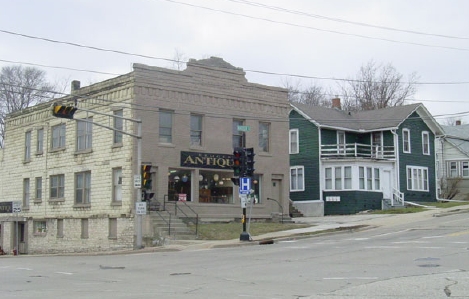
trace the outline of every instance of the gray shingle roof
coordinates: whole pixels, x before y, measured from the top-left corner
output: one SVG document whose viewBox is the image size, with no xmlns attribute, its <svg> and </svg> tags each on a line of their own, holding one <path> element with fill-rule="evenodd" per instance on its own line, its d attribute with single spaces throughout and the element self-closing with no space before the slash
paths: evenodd
<svg viewBox="0 0 469 299">
<path fill-rule="evenodd" d="M 374 110 L 351 112 L 345 111 L 335 108 L 330 108 L 313 106 L 297 103 L 291 103 L 292 107 L 298 111 L 300 111 L 318 125 L 322 127 L 328 127 L 340 129 L 359 131 L 369 131 L 393 128 L 395 128 L 415 111 L 423 105 L 421 103 L 386 108 Z"/>
<path fill-rule="evenodd" d="M 467 155 L 469 155 L 469 125 L 463 125 L 451 126 L 443 125 L 440 127 L 442 127 L 444 131 L 446 136 L 446 140 L 452 144 L 456 147 L 462 152 Z"/>
</svg>

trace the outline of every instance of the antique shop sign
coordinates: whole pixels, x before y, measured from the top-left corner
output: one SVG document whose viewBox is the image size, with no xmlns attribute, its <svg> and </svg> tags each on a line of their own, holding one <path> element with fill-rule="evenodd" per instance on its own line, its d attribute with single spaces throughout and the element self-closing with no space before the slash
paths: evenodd
<svg viewBox="0 0 469 299">
<path fill-rule="evenodd" d="M 204 168 L 219 169 L 231 169 L 233 165 L 233 160 L 232 155 L 212 153 L 191 152 L 181 151 L 181 166 L 188 167 Z"/>
</svg>

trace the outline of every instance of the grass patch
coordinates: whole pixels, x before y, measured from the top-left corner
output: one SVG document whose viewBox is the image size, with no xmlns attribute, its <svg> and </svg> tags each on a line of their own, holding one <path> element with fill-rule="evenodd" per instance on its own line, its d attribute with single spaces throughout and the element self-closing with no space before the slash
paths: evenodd
<svg viewBox="0 0 469 299">
<path fill-rule="evenodd" d="M 428 208 L 423 207 L 419 207 L 407 206 L 409 207 L 393 209 L 385 210 L 376 210 L 371 212 L 371 214 L 399 214 L 416 213 L 428 210 Z M 467 202 L 426 202 L 418 203 L 424 206 L 428 206 L 438 208 L 449 208 L 464 205 L 468 205 L 469 201 Z"/>
<path fill-rule="evenodd" d="M 228 240 L 235 239 L 239 238 L 243 230 L 243 225 L 240 223 L 230 222 L 232 223 L 204 223 L 198 225 L 198 239 L 203 240 Z M 256 222 L 252 222 L 250 225 L 249 232 L 251 236 L 256 236 L 272 232 L 294 229 L 299 228 L 310 227 L 311 225 L 304 224 L 286 223 Z M 195 232 L 195 226 L 191 226 L 191 230 L 192 228 Z"/>
</svg>

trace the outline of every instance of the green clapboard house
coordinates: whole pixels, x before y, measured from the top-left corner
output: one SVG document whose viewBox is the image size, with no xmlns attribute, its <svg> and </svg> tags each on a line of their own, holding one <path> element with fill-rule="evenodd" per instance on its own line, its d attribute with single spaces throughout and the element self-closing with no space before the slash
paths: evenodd
<svg viewBox="0 0 469 299">
<path fill-rule="evenodd" d="M 328 108 L 295 103 L 291 104 L 289 141 L 290 159 L 290 198 L 294 206 L 306 216 L 313 216 L 351 214 L 366 210 L 372 210 L 403 206 L 405 202 L 427 202 L 436 201 L 436 177 L 435 138 L 442 134 L 442 129 L 422 104 L 405 105 L 375 110 L 352 112 L 341 110 L 340 99 L 333 99 L 332 108 Z"/>
</svg>

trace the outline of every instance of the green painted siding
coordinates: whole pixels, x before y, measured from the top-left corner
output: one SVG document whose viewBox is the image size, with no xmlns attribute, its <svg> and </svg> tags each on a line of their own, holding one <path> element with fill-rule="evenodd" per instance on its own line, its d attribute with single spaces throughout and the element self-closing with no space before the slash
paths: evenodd
<svg viewBox="0 0 469 299">
<path fill-rule="evenodd" d="M 435 165 L 434 135 L 417 113 L 414 113 L 402 123 L 398 130 L 399 140 L 399 173 L 400 191 L 404 193 L 404 197 L 405 201 L 419 201 L 421 202 L 436 201 L 436 188 Z M 428 167 L 428 178 L 429 190 L 428 192 L 407 190 L 407 177 L 406 168 L 407 166 Z M 404 129 L 409 129 L 410 133 L 411 153 L 403 153 L 402 130 Z M 422 132 L 426 130 L 429 134 L 430 144 L 430 155 L 423 155 L 422 144 Z"/>
<path fill-rule="evenodd" d="M 381 210 L 383 196 L 381 192 L 347 191 L 329 191 L 323 192 L 324 204 L 324 215 L 336 215 L 355 214 L 362 211 L 369 210 Z M 333 201 L 326 201 L 327 196 L 336 196 L 340 197 L 340 201 L 337 202 Z"/>
<path fill-rule="evenodd" d="M 305 190 L 301 191 L 290 192 L 290 199 L 293 201 L 299 201 L 320 200 L 320 178 L 319 155 L 319 138 L 318 129 L 314 124 L 307 120 L 295 111 L 290 112 L 290 129 L 298 129 L 299 139 L 299 154 L 290 154 L 290 166 L 304 166 Z"/>
</svg>

